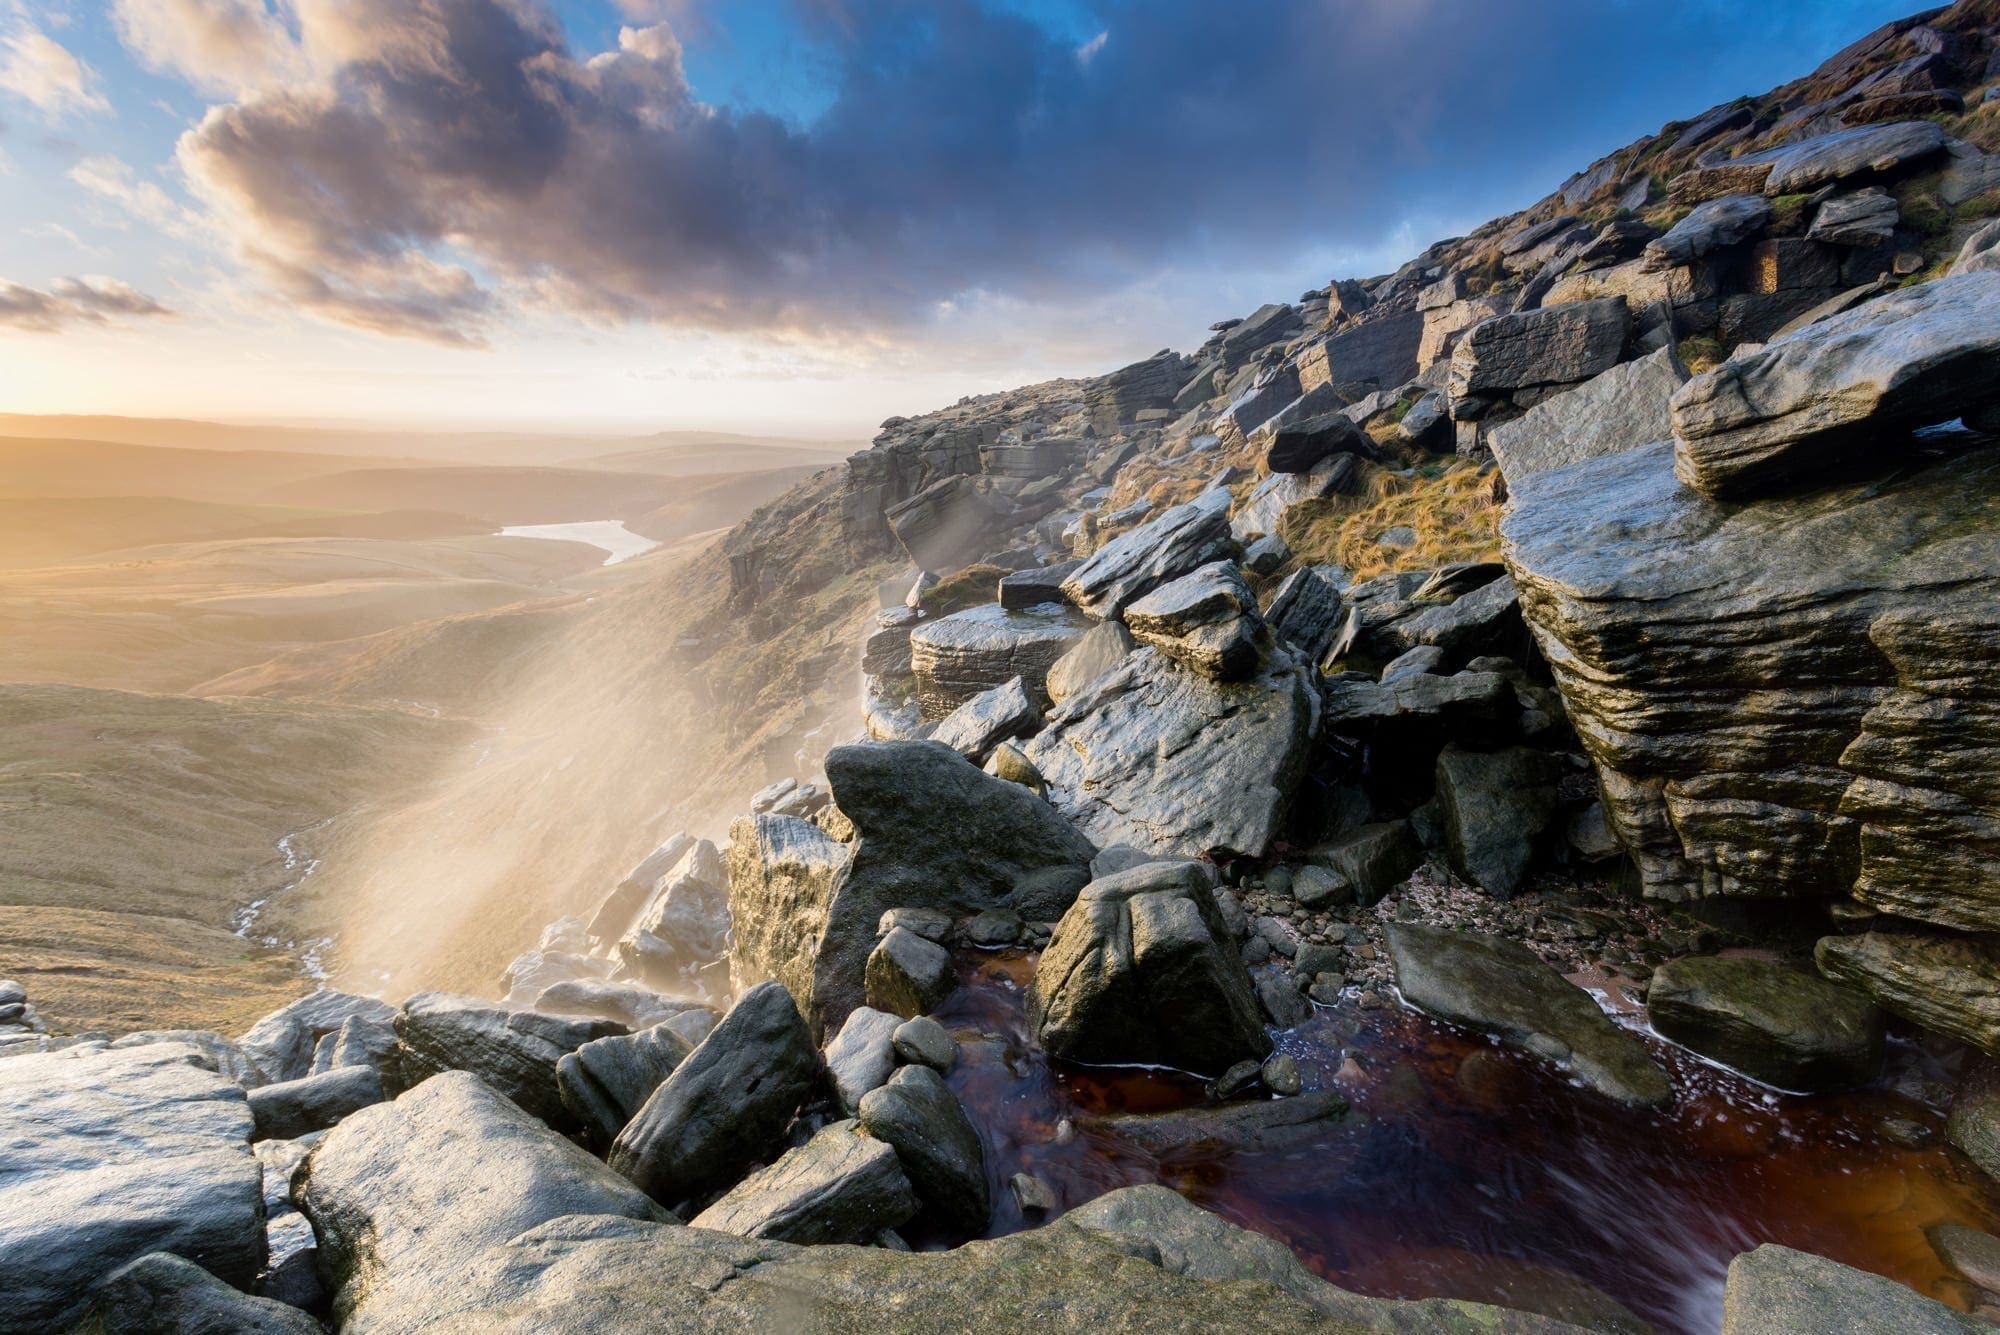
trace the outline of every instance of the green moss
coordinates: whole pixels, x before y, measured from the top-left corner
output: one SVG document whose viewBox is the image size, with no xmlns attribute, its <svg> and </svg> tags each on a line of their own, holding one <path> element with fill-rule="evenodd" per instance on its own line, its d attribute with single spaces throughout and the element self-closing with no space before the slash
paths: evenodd
<svg viewBox="0 0 2000 1335">
<path fill-rule="evenodd" d="M 1720 364 L 1728 355 L 1724 346 L 1718 339 L 1707 335 L 1696 335 L 1683 339 L 1676 347 L 1681 361 L 1691 374 L 1700 374 Z"/>
<path fill-rule="evenodd" d="M 926 612 L 940 616 L 998 601 L 1000 580 L 1008 572 L 996 566 L 981 564 L 970 566 L 942 577 L 923 597 Z"/>
<path fill-rule="evenodd" d="M 1781 195 L 1772 201 L 1772 220 L 1769 230 L 1774 235 L 1796 235 L 1804 230 L 1804 216 L 1806 207 L 1812 198 L 1810 193 Z"/>
</svg>

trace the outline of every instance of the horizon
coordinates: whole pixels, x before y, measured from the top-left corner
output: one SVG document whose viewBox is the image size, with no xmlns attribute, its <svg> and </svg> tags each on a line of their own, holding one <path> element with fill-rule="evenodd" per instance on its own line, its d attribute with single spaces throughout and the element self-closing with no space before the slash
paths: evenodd
<svg viewBox="0 0 2000 1335">
<path fill-rule="evenodd" d="M 321 0 L 117 0 L 98 14 L 65 0 L 0 0 L 0 283 L 0 405 L 17 412 L 265 423 L 306 420 L 615 432 L 623 425 L 856 438 L 886 418 L 1029 382 L 1102 372 L 1166 346 L 1192 348 L 1210 324 L 1339 278 L 1387 273 L 1428 244 L 1540 199 L 1574 169 L 1672 120 L 1796 75 L 1908 6 L 1872 0 L 1762 6 L 1693 5 L 1663 16 L 1590 0 L 1484 7 L 1289 0 L 1255 22 L 1223 21 L 1186 2 L 1142 8 L 1120 0 L 957 0 L 917 16 L 891 1 L 429 0 L 374 15 Z M 1442 90 L 1484 114 L 1450 114 Z"/>
</svg>

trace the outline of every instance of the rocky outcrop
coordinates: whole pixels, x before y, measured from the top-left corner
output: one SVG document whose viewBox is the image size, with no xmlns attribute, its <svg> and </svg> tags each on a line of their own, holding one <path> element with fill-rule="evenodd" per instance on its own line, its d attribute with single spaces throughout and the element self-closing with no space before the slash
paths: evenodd
<svg viewBox="0 0 2000 1335">
<path fill-rule="evenodd" d="M 1673 1090 L 1666 1074 L 1650 1059 L 1642 1043 L 1609 1020 L 1587 993 L 1567 981 L 1522 943 L 1492 937 L 1400 922 L 1388 928 L 1387 943 L 1394 962 L 1398 987 L 1406 1001 L 1436 1018 L 1486 1034 L 1555 1065 L 1607 1097 L 1628 1105 L 1655 1106 L 1669 1102 Z"/>
<path fill-rule="evenodd" d="M 1820 1093 L 1865 1084 L 1880 1072 L 1884 1053 L 1882 1018 L 1864 996 L 1816 977 L 1755 957 L 1692 956 L 1670 961 L 1654 972 L 1646 995 L 1648 1021 L 1659 1034 L 1777 1089 Z"/>
<path fill-rule="evenodd" d="M 1260 1058 L 1271 1050 L 1248 974 L 1235 952 L 1203 867 L 1188 861 L 1149 863 L 1091 882 L 1064 916 L 1037 965 L 1028 1010 L 1041 1046 L 1053 1056 L 1082 1062 L 1159 1064 L 1213 1075 L 1246 1058 Z"/>
<path fill-rule="evenodd" d="M 1452 417 L 1464 421 L 1478 416 L 1489 400 L 1526 388 L 1584 381 L 1609 369 L 1619 361 L 1631 331 L 1631 316 L 1624 297 L 1618 296 L 1517 313 L 1485 321 L 1469 330 L 1452 357 L 1450 379 Z"/>
<path fill-rule="evenodd" d="M 241 1087 L 199 1064 L 199 1052 L 183 1043 L 158 1043 L 114 1051 L 74 1050 L 12 1057 L 0 1063 L 0 1329 L 23 1332 L 63 1328 L 80 1313 L 93 1284 L 109 1272 L 150 1252 L 165 1251 L 192 1261 L 232 1284 L 247 1288 L 264 1265 L 266 1251 L 260 1165 L 248 1147 L 253 1123 Z"/>
<path fill-rule="evenodd" d="M 1928 1028 L 1960 1039 L 1991 1053 L 2000 1053 L 2000 950 L 1990 938 L 1903 932 L 1872 931 L 1856 936 L 1822 938 L 1815 949 L 1815 963 L 1826 977 L 1859 989 L 1882 1007 Z"/>
<path fill-rule="evenodd" d="M 1088 624 L 1060 606 L 1046 604 L 1020 611 L 1008 611 L 997 604 L 987 604 L 918 625 L 911 633 L 910 646 L 918 699 L 927 720 L 942 720 L 969 700 L 1019 677 L 1032 698 L 1045 698 L 1048 671 L 1084 634 Z"/>
<path fill-rule="evenodd" d="M 338 1033 L 349 1017 L 360 1017 L 388 1024 L 396 1013 L 394 1008 L 377 999 L 328 989 L 310 994 L 266 1016 L 237 1039 L 237 1044 L 264 1083 L 292 1080 L 309 1074 L 316 1044 L 324 1037 Z"/>
<path fill-rule="evenodd" d="M 1284 652 L 1270 653 L 1261 672 L 1245 682 L 1221 683 L 1182 668 L 1151 647 L 1142 647 L 1058 705 L 1026 752 L 1048 783 L 1053 804 L 1099 845 L 1125 843 L 1157 854 L 1195 856 L 1212 851 L 1263 857 L 1277 836 L 1319 728 L 1320 700 L 1308 667 Z"/>
<path fill-rule="evenodd" d="M 1230 494 L 1217 488 L 1111 540 L 1093 554 L 1063 582 L 1064 593 L 1072 604 L 1101 619 L 1117 618 L 1127 606 L 1156 587 L 1218 559 L 1235 554 L 1229 523 Z"/>
<path fill-rule="evenodd" d="M 862 1132 L 854 1120 L 831 1124 L 766 1168 L 754 1172 L 691 1221 L 693 1228 L 808 1245 L 865 1244 L 904 1224 L 917 1213 L 920 1205 L 893 1147 Z"/>
</svg>

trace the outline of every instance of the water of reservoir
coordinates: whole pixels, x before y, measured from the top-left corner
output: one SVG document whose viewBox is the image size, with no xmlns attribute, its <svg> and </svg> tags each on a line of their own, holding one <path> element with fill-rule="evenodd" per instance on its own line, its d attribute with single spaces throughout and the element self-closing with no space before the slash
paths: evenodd
<svg viewBox="0 0 2000 1335">
<path fill-rule="evenodd" d="M 649 552 L 659 545 L 655 540 L 633 531 L 620 521 L 606 520 L 534 525 L 509 526 L 500 530 L 500 536 L 519 537 L 583 543 L 608 553 L 602 565 L 609 566 Z"/>
</svg>

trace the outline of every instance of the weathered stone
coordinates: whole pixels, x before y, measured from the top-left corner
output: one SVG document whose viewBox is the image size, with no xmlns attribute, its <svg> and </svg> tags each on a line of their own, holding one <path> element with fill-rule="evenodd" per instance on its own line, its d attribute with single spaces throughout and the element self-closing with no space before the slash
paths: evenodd
<svg viewBox="0 0 2000 1335">
<path fill-rule="evenodd" d="M 1070 602 L 1099 619 L 1115 618 L 1128 605 L 1158 586 L 1210 562 L 1235 554 L 1228 519 L 1231 497 L 1225 489 L 1213 489 L 1116 538 L 1098 550 L 1064 581 L 1063 589 Z"/>
<path fill-rule="evenodd" d="M 1869 932 L 1858 936 L 1821 938 L 1815 949 L 1815 963 L 1826 977 L 1858 988 L 1882 1007 L 1925 1028 L 1950 1035 L 1992 1053 L 2000 1053 L 2000 952 L 1992 941 L 1981 938 L 1899 932 Z"/>
<path fill-rule="evenodd" d="M 1989 1233 L 1959 1224 L 1943 1223 L 1926 1228 L 1926 1236 L 1941 1259 L 1954 1271 L 1969 1282 L 1989 1292 L 2000 1292 L 2000 1239 Z"/>
<path fill-rule="evenodd" d="M 976 1235 L 985 1232 L 991 1204 L 982 1144 L 959 1102 L 936 1071 L 924 1066 L 905 1066 L 884 1086 L 863 1097 L 858 1118 L 865 1133 L 891 1146 L 920 1202 L 925 1216 L 953 1232 Z"/>
<path fill-rule="evenodd" d="M 1300 329 L 1301 321 L 1297 308 L 1281 303 L 1265 304 L 1225 332 L 1220 342 L 1220 351 L 1225 367 L 1232 371 L 1247 364 L 1255 354 L 1272 345 L 1288 339 Z"/>
<path fill-rule="evenodd" d="M 1217 418 L 1215 431 L 1235 438 L 1248 437 L 1261 430 L 1302 397 L 1302 389 L 1297 368 L 1288 362 L 1259 371 L 1248 387 L 1242 390 Z"/>
<path fill-rule="evenodd" d="M 1868 1335 L 1874 1332 L 1898 1332 L 1907 1335 L 1969 1335 L 1990 1330 L 1986 1324 L 1955 1311 L 1892 1280 L 1818 1256 L 1767 1243 L 1734 1259 L 1730 1265 L 1724 1294 L 1721 1335 Z"/>
<path fill-rule="evenodd" d="M 1170 407 L 1176 392 L 1186 380 L 1190 369 L 1184 359 L 1170 351 L 1164 351 L 1152 358 L 1126 366 L 1092 382 L 1085 394 L 1093 425 L 1100 433 L 1114 434 L 1120 425 L 1134 421 L 1141 411 Z"/>
<path fill-rule="evenodd" d="M 912 662 L 924 718 L 939 721 L 969 700 L 1019 677 L 1031 698 L 1044 696 L 1049 669 L 1084 635 L 1087 624 L 1062 607 L 1045 604 L 1023 611 L 1009 611 L 996 604 L 986 604 L 921 624 L 911 635 Z"/>
<path fill-rule="evenodd" d="M 1732 194 L 1699 204 L 1687 216 L 1646 247 L 1643 268 L 1651 273 L 1690 265 L 1716 251 L 1739 244 L 1763 232 L 1771 217 L 1771 205 L 1763 196 L 1754 194 Z"/>
<path fill-rule="evenodd" d="M 622 1216 L 646 1221 L 664 1216 L 639 1190 L 466 1072 L 437 1075 L 395 1101 L 366 1108 L 327 1133 L 298 1174 L 293 1195 L 321 1238 L 321 1260 L 334 1291 L 334 1315 L 343 1328 L 406 1328 L 411 1313 L 436 1310 L 459 1292 L 464 1269 L 486 1251 L 539 1224 L 568 1215 Z"/>
<path fill-rule="evenodd" d="M 1062 582 L 1080 565 L 1081 561 L 1065 561 L 1015 572 L 1003 577 L 999 584 L 999 603 L 1005 610 L 1020 611 L 1050 603 L 1063 603 Z"/>
<path fill-rule="evenodd" d="M 1761 189 L 1771 197 L 1808 192 L 1856 178 L 1890 173 L 1919 164 L 1943 151 L 1947 139 L 1942 128 L 1932 121 L 1910 121 L 1866 126 L 1830 134 L 1788 147 L 1774 157 Z"/>
<path fill-rule="evenodd" d="M 1355 887 L 1345 874 L 1328 868 L 1311 865 L 1297 869 L 1292 878 L 1292 895 L 1301 908 L 1316 911 L 1354 901 Z"/>
<path fill-rule="evenodd" d="M 1647 1015 L 1652 1027 L 1665 1037 L 1762 1082 L 1785 1090 L 1817 1093 L 1863 1085 L 1880 1072 L 1884 1049 L 1881 1017 L 1861 994 L 1767 960 L 1751 957 L 1695 956 L 1670 961 L 1654 971 L 1647 994 Z"/>
<path fill-rule="evenodd" d="M 737 819 L 731 826 L 729 859 L 731 908 L 735 926 L 730 955 L 732 985 L 740 992 L 767 979 L 777 979 L 797 998 L 812 997 L 818 954 L 840 878 L 851 855 L 851 845 L 836 841 L 812 823 L 788 817 L 757 816 Z M 869 923 L 863 953 L 874 941 L 873 923 Z"/>
<path fill-rule="evenodd" d="M 253 1138 L 289 1140 L 334 1125 L 350 1114 L 386 1098 L 381 1077 L 372 1065 L 345 1067 L 291 1081 L 263 1086 L 249 1092 L 248 1103 L 255 1125 Z"/>
<path fill-rule="evenodd" d="M 1011 506 L 976 477 L 961 475 L 945 478 L 883 512 L 890 529 L 911 560 L 925 570 L 956 571 L 989 550 L 1002 531 Z"/>
<path fill-rule="evenodd" d="M 1265 464 L 1272 473 L 1303 473 L 1335 454 L 1352 454 L 1370 458 L 1376 453 L 1373 441 L 1346 415 L 1337 410 L 1291 422 L 1283 422 L 1267 433 Z"/>
<path fill-rule="evenodd" d="M 563 1104 L 580 1123 L 591 1143 L 606 1149 L 656 1089 L 700 1042 L 664 1023 L 629 1034 L 596 1039 L 561 1057 L 557 1063 L 558 1090 Z"/>
<path fill-rule="evenodd" d="M 898 927 L 887 934 L 867 957 L 864 976 L 868 1004 L 897 1016 L 908 1018 L 935 1010 L 955 989 L 956 979 L 949 952 L 943 947 Z"/>
<path fill-rule="evenodd" d="M 926 1016 L 919 1016 L 902 1023 L 892 1034 L 892 1045 L 896 1057 L 905 1063 L 926 1065 L 942 1073 L 948 1072 L 955 1063 L 959 1052 L 958 1044 L 949 1031 L 936 1021 Z"/>
<path fill-rule="evenodd" d="M 1948 276 L 1956 276 L 1973 273 L 2000 271 L 2000 218 L 1983 225 L 1966 238 L 1949 271 Z"/>
<path fill-rule="evenodd" d="M 1093 1132 L 1110 1134 L 1154 1156 L 1174 1155 L 1199 1147 L 1243 1153 L 1295 1154 L 1327 1143 L 1332 1125 L 1346 1116 L 1350 1105 L 1337 1091 L 1321 1090 L 1290 1098 L 1240 1102 L 1165 1112 L 1108 1115 L 1089 1119 L 1082 1124 Z"/>
<path fill-rule="evenodd" d="M 547 987 L 581 978 L 607 978 L 613 967 L 613 960 L 583 954 L 539 949 L 523 952 L 510 962 L 501 979 L 503 998 L 509 1006 L 528 1007 Z M 329 1050 L 336 1036 L 328 1034 L 315 1045 L 314 1064 L 318 1067 L 320 1051 Z"/>
<path fill-rule="evenodd" d="M 1453 745 L 1442 750 L 1437 761 L 1437 797 L 1447 859 L 1457 874 L 1497 897 L 1508 898 L 1523 887 L 1558 809 L 1555 784 L 1560 775 L 1560 761 L 1546 753 L 1521 747 L 1488 753 L 1465 750 Z"/>
<path fill-rule="evenodd" d="M 1144 646 L 1063 702 L 1051 713 L 1047 725 L 1026 750 L 1049 784 L 1052 802 L 1098 844 L 1126 843 L 1150 853 L 1197 855 L 1212 850 L 1262 857 L 1276 838 L 1319 726 L 1320 702 L 1308 666 L 1279 651 L 1270 654 L 1260 675 L 1241 683 L 1219 683 L 1176 666 L 1156 649 Z"/>
<path fill-rule="evenodd" d="M 1291 644 L 1306 661 L 1316 663 L 1324 658 L 1341 623 L 1343 611 L 1339 590 L 1327 573 L 1334 567 L 1306 567 L 1295 571 L 1280 584 L 1265 615 L 1268 624 L 1279 638 Z"/>
<path fill-rule="evenodd" d="M 81 1311 L 92 1285 L 108 1272 L 149 1252 L 166 1251 L 198 1263 L 230 1283 L 247 1287 L 265 1263 L 261 1167 L 247 1145 L 253 1122 L 238 1084 L 199 1065 L 200 1051 L 181 1043 L 158 1043 L 114 1051 L 69 1050 L 12 1057 L 0 1064 L 0 1328 L 24 1332 L 65 1328 Z"/>
<path fill-rule="evenodd" d="M 697 1197 L 733 1182 L 748 1164 L 768 1156 L 819 1079 L 822 1063 L 791 995 L 778 983 L 764 983 L 744 993 L 703 1042 L 678 1065 L 614 1139 L 607 1164 L 658 1200 L 672 1204 Z"/>
<path fill-rule="evenodd" d="M 1218 681 L 1241 681 L 1257 672 L 1264 625 L 1254 597 L 1236 564 L 1227 560 L 1211 563 L 1158 588 L 1131 603 L 1124 611 L 1124 622 L 1139 641 L 1153 646 L 1181 665 Z"/>
<path fill-rule="evenodd" d="M 843 1111 L 852 1117 L 863 1095 L 887 1082 L 897 1065 L 892 1040 L 903 1020 L 893 1013 L 864 1006 L 852 1012 L 826 1051 L 825 1061 Z"/>
<path fill-rule="evenodd" d="M 1845 246 L 1875 246 L 1890 241 L 1900 220 L 1900 207 L 1896 199 L 1885 190 L 1872 189 L 1828 198 L 1820 205 L 1807 232 L 1809 240 Z"/>
<path fill-rule="evenodd" d="M 604 901 L 588 925 L 587 934 L 596 941 L 616 941 L 629 930 L 638 912 L 651 898 L 658 888 L 661 880 L 682 858 L 695 841 L 692 835 L 681 833 L 673 836 L 639 863 Z"/>
<path fill-rule="evenodd" d="M 172 1254 L 157 1251 L 121 1266 L 94 1287 L 89 1313 L 71 1330 L 73 1335 L 318 1335 L 323 1327 L 309 1315 L 285 1304 L 241 1293 L 197 1265 Z"/>
<path fill-rule="evenodd" d="M 326 1034 L 337 1033 L 349 1016 L 362 1016 L 388 1023 L 397 1012 L 378 999 L 328 989 L 308 995 L 263 1018 L 237 1039 L 237 1045 L 255 1068 L 262 1082 L 293 1080 L 309 1074 L 315 1046 Z"/>
<path fill-rule="evenodd" d="M 545 989 L 536 999 L 532 1009 L 545 1015 L 584 1018 L 606 1021 L 627 1030 L 643 1029 L 678 1017 L 697 1008 L 695 1003 L 666 996 L 650 988 L 638 984 L 586 978 L 558 984 Z"/>
<path fill-rule="evenodd" d="M 1987 1057 L 1970 1061 L 1951 1102 L 1946 1130 L 1951 1145 L 1965 1155 L 1992 1179 L 2000 1180 L 2000 1060 Z"/>
<path fill-rule="evenodd" d="M 1528 387 L 1584 381 L 1611 368 L 1620 359 L 1631 328 L 1631 315 L 1623 297 L 1613 297 L 1502 316 L 1477 325 L 1467 333 L 1452 356 L 1450 387 L 1453 417 L 1467 418 L 1466 404 L 1478 396 L 1505 394 Z"/>
<path fill-rule="evenodd" d="M 975 763 L 981 763 L 1000 743 L 1029 736 L 1041 726 L 1043 714 L 1027 691 L 1023 679 L 1016 676 L 1003 685 L 969 699 L 938 724 L 931 739 L 949 746 Z"/>
<path fill-rule="evenodd" d="M 1390 924 L 1385 936 L 1404 1000 L 1434 1017 L 1490 1035 L 1553 1064 L 1609 1098 L 1629 1105 L 1658 1106 L 1671 1100 L 1672 1085 L 1638 1039 L 1613 1024 L 1585 991 L 1571 984 L 1522 943 L 1496 937 L 1456 932 L 1410 923 Z"/>
<path fill-rule="evenodd" d="M 1611 368 L 1580 387 L 1541 402 L 1520 419 L 1495 426 L 1485 437 L 1503 474 L 1510 480 L 1671 438 L 1673 432 L 1669 406 L 1673 395 L 1688 378 L 1671 347 Z"/>
<path fill-rule="evenodd" d="M 1341 387 L 1400 387 L 1416 377 L 1420 369 L 1419 346 L 1424 342 L 1426 313 L 1413 310 L 1383 314 L 1378 312 L 1306 346 L 1296 354 L 1302 392 L 1309 392 L 1323 383 Z"/>
<path fill-rule="evenodd" d="M 1711 498 L 1743 499 L 1806 483 L 1818 484 L 1859 463 L 1879 472 L 1904 463 L 1912 450 L 1897 433 L 1961 416 L 2000 401 L 2000 333 L 1990 316 L 2000 298 L 2000 275 L 1973 274 L 1905 288 L 1813 325 L 1755 351 L 1741 353 L 1684 386 L 1673 399 L 1677 476 Z"/>
<path fill-rule="evenodd" d="M 1248 973 L 1238 959 L 1203 870 L 1197 863 L 1177 861 L 1146 864 L 1086 885 L 1042 953 L 1029 994 L 1029 1015 L 1043 1048 L 1053 1056 L 1073 1061 L 1160 1064 L 1211 1074 L 1247 1058 L 1259 1059 L 1270 1050 Z"/>
<path fill-rule="evenodd" d="M 692 1227 L 737 1235 L 811 1245 L 869 1243 L 885 1231 L 900 1227 L 916 1214 L 920 1205 L 894 1148 L 861 1132 L 857 1122 L 843 1121 L 827 1126 L 801 1147 L 790 1151 L 769 1167 L 754 1172 L 690 1222 Z"/>
<path fill-rule="evenodd" d="M 1337 841 L 1314 851 L 1314 856 L 1324 860 L 1335 873 L 1348 883 L 1356 900 L 1365 906 L 1375 904 L 1407 880 L 1423 861 L 1423 852 L 1405 822 L 1397 821 L 1366 825 Z"/>
<path fill-rule="evenodd" d="M 432 1076 L 448 1070 L 469 1071 L 529 1112 L 559 1130 L 576 1129 L 559 1096 L 555 1067 L 560 1058 L 595 1039 L 621 1032 L 623 1026 L 610 1020 L 565 1018 L 528 1011 L 512 1012 L 476 998 L 436 992 L 413 995 L 393 1022 L 401 1041 L 401 1085 L 410 1089 Z"/>
<path fill-rule="evenodd" d="M 1087 632 L 1050 669 L 1047 682 L 1047 692 L 1053 702 L 1060 703 L 1121 664 L 1137 643 L 1121 622 L 1107 620 Z"/>
<path fill-rule="evenodd" d="M 1337 454 L 1320 462 L 1304 473 L 1275 473 L 1258 484 L 1231 522 L 1232 531 L 1239 540 L 1247 541 L 1259 535 L 1281 532 L 1287 515 L 1294 506 L 1354 490 L 1362 475 L 1360 456 L 1351 454 Z"/>
</svg>

